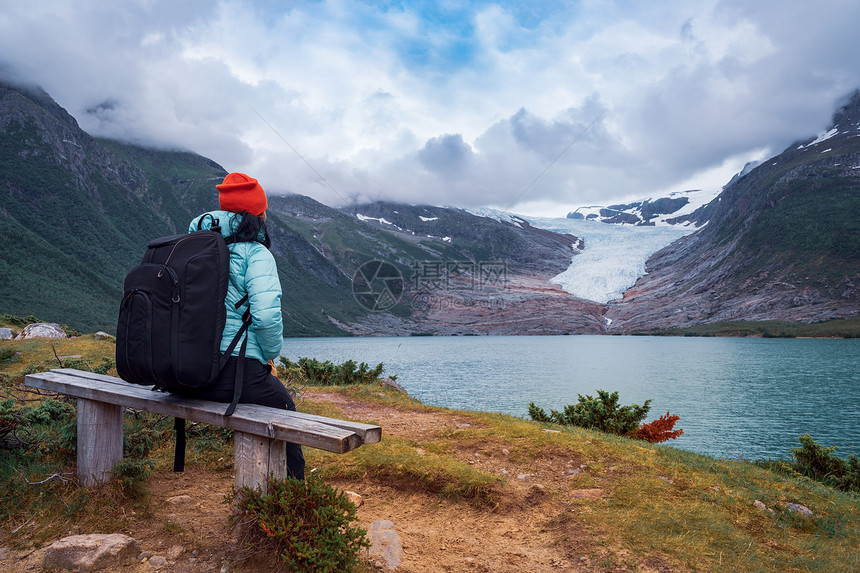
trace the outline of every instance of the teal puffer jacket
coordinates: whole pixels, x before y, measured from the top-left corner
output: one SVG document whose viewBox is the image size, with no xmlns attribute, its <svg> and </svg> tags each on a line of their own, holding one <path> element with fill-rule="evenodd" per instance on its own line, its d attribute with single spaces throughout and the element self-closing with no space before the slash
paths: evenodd
<svg viewBox="0 0 860 573">
<path fill-rule="evenodd" d="M 258 242 L 241 242 L 228 245 L 230 252 L 230 275 L 225 303 L 227 314 L 220 350 L 224 353 L 242 324 L 241 317 L 250 304 L 252 323 L 248 331 L 247 357 L 258 359 L 262 364 L 277 358 L 280 354 L 283 342 L 283 329 L 281 309 L 282 292 L 275 261 L 269 250 Z M 207 213 L 218 219 L 222 235 L 228 237 L 237 226 L 240 218 L 237 214 L 216 209 Z M 202 215 L 191 222 L 188 232 L 196 231 Z M 249 300 L 237 310 L 234 304 L 247 294 Z M 210 229 L 212 222 L 211 218 L 207 217 L 202 222 L 202 229 Z M 232 355 L 239 355 L 241 343 L 233 351 Z"/>
</svg>

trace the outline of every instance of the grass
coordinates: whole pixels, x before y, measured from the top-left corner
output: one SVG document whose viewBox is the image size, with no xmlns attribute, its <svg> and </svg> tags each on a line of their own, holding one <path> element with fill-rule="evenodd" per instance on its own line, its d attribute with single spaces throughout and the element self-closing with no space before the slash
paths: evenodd
<svg viewBox="0 0 860 573">
<path fill-rule="evenodd" d="M 419 489 L 486 512 L 512 510 L 508 495 L 518 483 L 513 475 L 501 476 L 467 462 L 476 453 L 488 460 L 498 457 L 521 472 L 543 471 L 545 476 L 560 475 L 566 467 L 581 468 L 580 473 L 549 481 L 538 494 L 540 507 L 554 507 L 541 528 L 555 534 L 557 544 L 571 543 L 574 535 L 584 536 L 603 569 L 664 568 L 695 571 L 860 571 L 860 495 L 841 492 L 804 478 L 783 475 L 752 463 L 717 459 L 677 449 L 571 427 L 543 424 L 500 414 L 455 411 L 428 406 L 390 388 L 375 384 L 358 387 L 326 388 L 325 392 L 339 392 L 353 401 L 376 404 L 399 413 L 455 417 L 458 423 L 425 433 L 420 441 L 385 434 L 383 441 L 342 456 L 305 448 L 309 468 L 317 467 L 327 481 L 373 479 L 408 493 Z M 89 491 L 59 477 L 38 483 L 56 472 L 66 477 L 74 468 L 52 460 L 31 458 L 27 464 L 16 464 L 15 455 L 5 453 L 0 464 L 0 506 L 2 543 L 12 548 L 43 543 L 68 532 L 109 531 L 121 526 L 123 512 L 132 509 L 142 515 L 149 511 L 147 494 L 128 490 L 113 483 Z M 0 362 L 3 394 L 20 396 L 21 373 L 29 368 L 53 368 L 57 356 L 81 354 L 83 363 L 98 364 L 113 353 L 112 341 L 83 336 L 66 340 L 0 341 L 0 352 L 12 348 L 14 357 Z M 208 471 L 223 472 L 232 464 L 229 435 L 200 428 L 189 439 L 188 464 L 203 464 Z M 343 418 L 335 404 L 307 399 L 298 403 L 301 411 Z M 156 471 L 169 471 L 174 445 L 168 438 L 149 455 L 156 461 Z M 582 489 L 601 489 L 606 493 L 597 499 L 574 499 L 570 493 Z M 812 518 L 788 511 L 784 503 L 800 503 L 813 510 Z M 760 501 L 773 511 L 756 509 L 754 501 Z"/>
<path fill-rule="evenodd" d="M 647 553 L 657 550 L 670 552 L 692 569 L 703 562 L 733 570 L 780 571 L 797 570 L 846 571 L 858 565 L 858 557 L 853 550 L 860 536 L 857 523 L 860 511 L 857 495 L 843 494 L 816 484 L 799 480 L 783 480 L 748 463 L 723 461 L 667 448 L 650 458 L 651 463 L 618 479 L 608 504 L 589 516 L 601 523 L 612 523 L 615 533 L 624 539 L 624 546 Z M 803 518 L 782 508 L 780 502 L 800 502 L 814 511 L 814 518 Z M 775 512 L 757 510 L 753 504 L 758 499 Z"/>
</svg>

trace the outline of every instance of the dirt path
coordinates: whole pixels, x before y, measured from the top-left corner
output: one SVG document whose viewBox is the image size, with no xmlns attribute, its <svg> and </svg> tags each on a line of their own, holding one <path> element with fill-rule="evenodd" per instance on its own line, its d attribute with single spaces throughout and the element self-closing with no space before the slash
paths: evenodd
<svg viewBox="0 0 860 573">
<path fill-rule="evenodd" d="M 392 520 L 403 544 L 403 560 L 397 571 L 405 573 L 454 572 L 498 572 L 603 571 L 600 561 L 606 550 L 600 543 L 600 532 L 586 528 L 580 514 L 590 512 L 589 503 L 603 503 L 612 483 L 611 472 L 623 470 L 610 466 L 607 476 L 592 476 L 597 486 L 587 490 L 577 490 L 574 478 L 588 470 L 588 460 L 576 459 L 568 451 L 549 451 L 525 462 L 510 454 L 505 443 L 489 439 L 474 447 L 458 444 L 451 454 L 481 470 L 504 478 L 506 482 L 495 488 L 496 507 L 448 500 L 434 492 L 404 484 L 394 485 L 370 478 L 359 481 L 331 481 L 334 486 L 358 493 L 363 499 L 358 511 L 361 527 L 368 528 L 376 520 Z M 212 473 L 190 465 L 183 474 L 160 472 L 148 481 L 147 489 L 151 492 L 150 516 L 131 513 L 122 516 L 124 525 L 120 531 L 139 540 L 146 562 L 115 570 L 126 573 L 172 570 L 187 572 L 249 572 L 277 570 L 278 562 L 274 555 L 242 555 L 242 543 L 227 525 L 230 508 L 222 502 L 232 486 L 231 472 Z M 421 411 L 354 400 L 336 393 L 306 388 L 305 397 L 317 402 L 330 402 L 342 410 L 347 418 L 380 422 L 385 436 L 395 436 L 419 442 L 428 441 L 441 432 L 455 432 L 460 428 L 474 427 L 478 422 L 466 414 Z M 0 564 L 8 572 L 41 571 L 44 548 L 36 551 L 10 552 Z M 638 566 L 637 571 L 670 571 L 664 564 Z M 63 534 L 98 533 L 90 531 L 72 531 Z M 160 556 L 168 562 L 159 568 Z"/>
</svg>

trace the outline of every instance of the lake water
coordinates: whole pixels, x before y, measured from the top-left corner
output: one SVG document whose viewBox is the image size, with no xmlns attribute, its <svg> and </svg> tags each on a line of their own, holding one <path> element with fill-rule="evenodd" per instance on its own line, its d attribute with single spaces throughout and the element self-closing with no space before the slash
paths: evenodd
<svg viewBox="0 0 860 573">
<path fill-rule="evenodd" d="M 484 336 L 460 337 L 286 338 L 282 354 L 288 358 L 309 357 L 340 363 L 349 360 L 385 365 L 385 375 L 394 374 L 410 395 L 427 404 L 465 410 L 498 412 L 526 418 L 530 400 L 547 411 L 576 403 L 578 394 L 596 395 L 596 389 L 619 392 L 621 405 L 652 400 L 648 422 L 669 411 L 681 417 L 675 428 L 682 428 L 685 434 L 667 445 L 727 459 L 788 458 L 791 448 L 800 446 L 797 437 L 807 432 L 824 446 L 839 446 L 838 455 L 860 454 L 860 340 L 595 336 Z"/>
</svg>

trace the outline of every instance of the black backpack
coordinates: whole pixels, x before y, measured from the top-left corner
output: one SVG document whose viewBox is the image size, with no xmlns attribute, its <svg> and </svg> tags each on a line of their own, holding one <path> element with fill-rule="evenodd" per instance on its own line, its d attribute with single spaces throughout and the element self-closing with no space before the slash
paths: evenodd
<svg viewBox="0 0 860 573">
<path fill-rule="evenodd" d="M 233 241 L 222 237 L 218 219 L 207 213 L 199 218 L 197 232 L 158 238 L 151 241 L 140 265 L 131 270 L 126 277 L 117 328 L 116 359 L 118 375 L 127 382 L 149 386 L 159 390 L 193 396 L 194 390 L 208 386 L 215 381 L 251 322 L 250 309 L 244 313 L 242 326 L 223 355 L 220 346 L 226 319 L 225 299 L 229 280 L 229 251 L 227 245 Z M 247 335 L 240 348 L 233 399 L 224 416 L 232 415 L 241 394 Z M 175 471 L 183 471 L 180 456 L 184 459 L 184 420 L 176 419 L 177 445 Z M 206 216 L 212 219 L 211 229 L 200 230 Z M 235 304 L 237 309 L 247 302 L 247 295 Z"/>
</svg>

